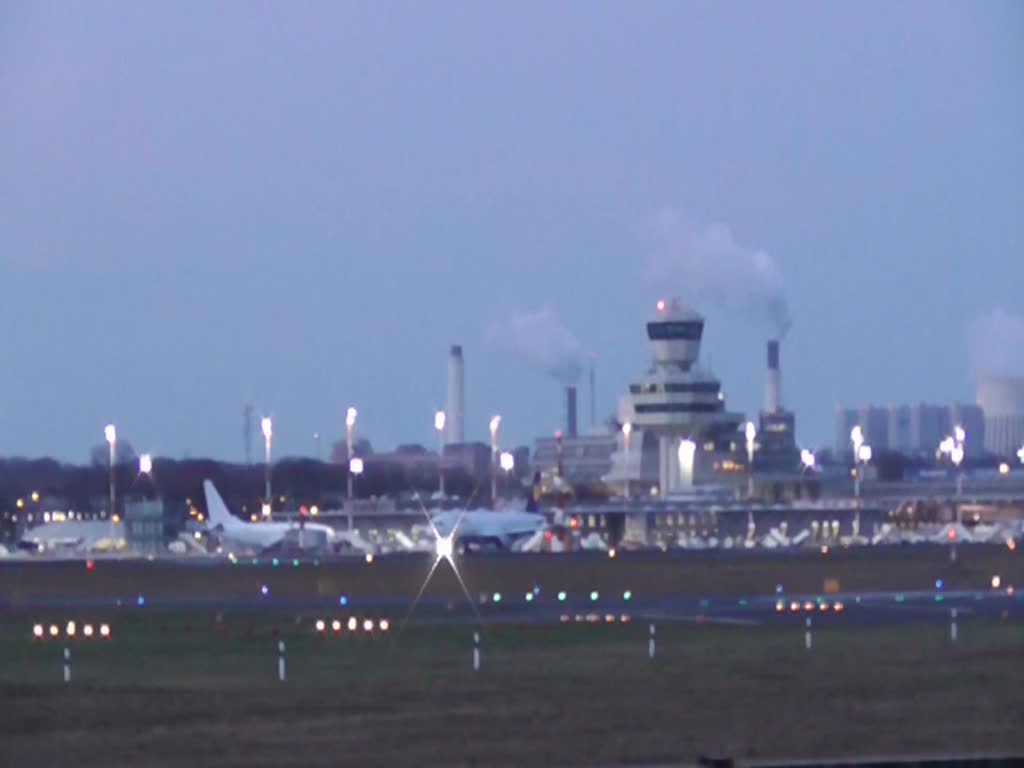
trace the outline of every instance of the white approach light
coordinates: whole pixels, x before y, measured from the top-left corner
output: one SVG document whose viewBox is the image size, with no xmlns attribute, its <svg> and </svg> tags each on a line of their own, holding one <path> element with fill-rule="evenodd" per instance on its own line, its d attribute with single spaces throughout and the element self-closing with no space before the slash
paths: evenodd
<svg viewBox="0 0 1024 768">
<path fill-rule="evenodd" d="M 800 455 L 802 464 L 808 469 L 814 469 L 816 465 L 816 458 L 813 452 L 807 449 L 802 449 Z"/>
<path fill-rule="evenodd" d="M 489 425 L 489 429 L 493 440 L 497 433 L 500 425 L 501 419 L 501 415 L 496 415 L 491 418 Z"/>
<path fill-rule="evenodd" d="M 678 457 L 681 464 L 685 467 L 692 467 L 697 446 L 694 441 L 688 439 L 680 442 L 678 450 Z"/>
<path fill-rule="evenodd" d="M 964 448 L 958 443 L 951 452 L 950 457 L 955 466 L 959 466 L 962 462 L 964 458 Z"/>
<path fill-rule="evenodd" d="M 355 475 L 361 475 L 364 470 L 364 462 L 362 458 L 358 457 L 353 457 L 350 461 L 350 471 Z"/>
<path fill-rule="evenodd" d="M 116 443 L 116 427 L 112 424 L 108 424 L 105 428 L 104 432 L 106 441 L 110 444 Z"/>
<path fill-rule="evenodd" d="M 961 443 L 965 442 L 966 436 L 963 426 L 957 425 L 954 430 L 954 435 L 957 442 Z"/>
<path fill-rule="evenodd" d="M 1021 463 L 1024 464 L 1024 446 L 1023 446 L 1017 451 L 1017 455 Z"/>
<path fill-rule="evenodd" d="M 453 532 L 446 536 L 437 536 L 435 543 L 435 552 L 438 560 L 445 559 L 451 561 L 453 553 Z"/>
<path fill-rule="evenodd" d="M 757 432 L 754 422 L 748 421 L 745 428 L 745 436 L 748 443 L 751 443 L 755 440 Z"/>
<path fill-rule="evenodd" d="M 867 445 L 861 445 L 858 451 L 858 456 L 859 460 L 863 463 L 868 463 L 872 460 L 873 452 L 871 446 Z"/>
<path fill-rule="evenodd" d="M 269 417 L 263 417 L 261 421 L 261 428 L 264 438 L 269 441 L 272 437 L 273 432 L 272 423 L 272 419 Z"/>
<path fill-rule="evenodd" d="M 514 469 L 515 464 L 514 455 L 510 452 L 506 451 L 501 453 L 500 458 L 500 466 L 503 471 L 510 472 Z"/>
<path fill-rule="evenodd" d="M 446 416 L 445 412 L 440 410 L 435 413 L 434 424 L 435 428 L 438 432 L 442 432 L 444 430 L 446 422 Z"/>
<path fill-rule="evenodd" d="M 858 425 L 857 425 L 852 428 L 850 435 L 850 440 L 859 448 L 860 445 L 863 444 L 864 440 L 862 428 Z"/>
<path fill-rule="evenodd" d="M 354 427 L 358 413 L 356 407 L 348 407 L 346 415 L 346 426 L 350 428 Z"/>
<path fill-rule="evenodd" d="M 139 470 L 140 474 L 151 474 L 153 467 L 153 460 L 151 454 L 142 454 L 139 458 Z"/>
</svg>

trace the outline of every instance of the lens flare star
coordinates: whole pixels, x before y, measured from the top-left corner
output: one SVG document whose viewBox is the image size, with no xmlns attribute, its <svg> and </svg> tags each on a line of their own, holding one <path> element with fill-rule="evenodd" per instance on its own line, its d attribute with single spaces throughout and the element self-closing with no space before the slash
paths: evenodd
<svg viewBox="0 0 1024 768">
<path fill-rule="evenodd" d="M 445 561 L 450 565 L 470 606 L 478 619 L 482 624 L 482 619 L 454 558 L 454 544 L 456 533 L 462 521 L 462 513 L 458 516 L 450 531 L 446 535 L 442 535 L 420 499 L 419 494 L 414 495 L 425 516 L 435 537 L 435 558 L 402 624 L 401 629 L 405 626 L 423 595 L 433 575 L 441 563 Z"/>
</svg>

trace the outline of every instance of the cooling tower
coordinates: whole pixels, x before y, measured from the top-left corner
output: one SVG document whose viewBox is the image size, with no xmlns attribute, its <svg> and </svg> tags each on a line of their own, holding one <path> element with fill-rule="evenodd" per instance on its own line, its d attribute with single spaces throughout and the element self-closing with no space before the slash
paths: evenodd
<svg viewBox="0 0 1024 768">
<path fill-rule="evenodd" d="M 1006 457 L 1015 455 L 1024 443 L 1024 378 L 987 376 L 978 378 L 976 399 L 984 414 L 984 443 L 986 451 Z"/>
</svg>

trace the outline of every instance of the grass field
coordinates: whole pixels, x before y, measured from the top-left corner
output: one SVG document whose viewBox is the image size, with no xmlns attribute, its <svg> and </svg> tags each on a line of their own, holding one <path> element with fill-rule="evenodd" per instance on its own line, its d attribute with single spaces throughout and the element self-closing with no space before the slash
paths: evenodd
<svg viewBox="0 0 1024 768">
<path fill-rule="evenodd" d="M 1009 621 L 962 624 L 958 643 L 951 644 L 947 627 L 932 625 L 833 628 L 816 631 L 812 651 L 804 649 L 803 626 L 658 625 L 656 658 L 648 659 L 648 626 L 640 623 L 483 628 L 482 669 L 471 671 L 472 626 L 415 626 L 373 635 L 318 637 L 309 618 L 239 615 L 137 615 L 114 618 L 112 638 L 71 641 L 73 682 L 62 685 L 63 640 L 32 640 L 28 621 L 12 620 L 0 627 L 0 765 L 274 766 L 285 765 L 607 765 L 688 762 L 705 753 L 743 759 L 905 753 L 1024 751 L 1024 627 Z M 277 682 L 277 644 L 287 643 L 287 682 Z"/>
</svg>

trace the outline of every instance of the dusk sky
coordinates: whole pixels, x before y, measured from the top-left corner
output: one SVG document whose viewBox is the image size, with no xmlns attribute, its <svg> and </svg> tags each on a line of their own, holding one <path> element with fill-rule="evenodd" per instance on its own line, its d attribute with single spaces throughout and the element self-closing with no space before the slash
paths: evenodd
<svg viewBox="0 0 1024 768">
<path fill-rule="evenodd" d="M 411 441 L 434 445 L 433 411 L 444 404 L 448 346 L 461 342 L 466 354 L 466 438 L 485 439 L 489 415 L 502 413 L 503 442 L 521 444 L 563 425 L 560 386 L 496 342 L 492 333 L 526 312 L 561 320 L 557 341 L 597 355 L 599 417 L 612 415 L 616 398 L 650 363 L 643 325 L 659 297 L 678 295 L 707 315 L 704 360 L 722 380 L 729 408 L 753 414 L 764 399 L 764 342 L 771 332 L 750 282 L 762 277 L 785 298 L 793 324 L 782 346 L 784 403 L 796 410 L 801 445 L 831 444 L 836 404 L 973 400 L 968 327 L 1000 308 L 1011 320 L 1024 314 L 1024 5 L 1019 2 L 459 2 L 0 2 L 0 351 L 0 455 L 49 456 L 84 463 L 110 421 L 136 448 L 162 455 L 241 459 L 243 404 L 275 417 L 275 454 L 313 454 L 313 432 L 340 439 L 347 405 L 359 407 L 358 430 L 380 450 Z M 679 266 L 710 241 L 710 276 Z M 722 287 L 722 264 L 734 264 L 740 284 Z M 581 385 L 581 425 L 590 426 L 585 372 Z"/>
</svg>

